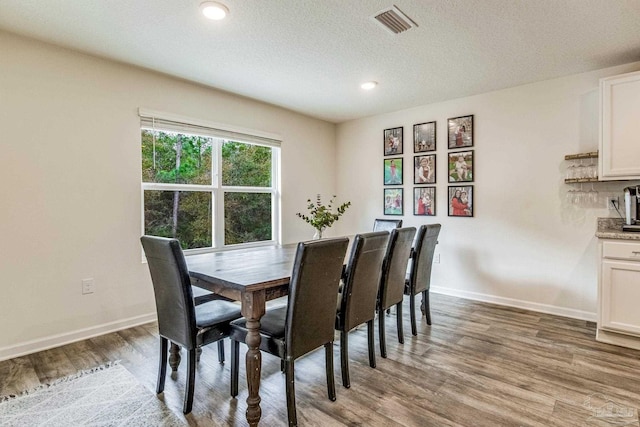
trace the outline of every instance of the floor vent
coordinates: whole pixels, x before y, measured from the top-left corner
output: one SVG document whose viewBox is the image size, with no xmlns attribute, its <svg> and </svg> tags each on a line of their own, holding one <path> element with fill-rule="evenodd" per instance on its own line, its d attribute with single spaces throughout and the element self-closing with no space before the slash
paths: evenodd
<svg viewBox="0 0 640 427">
<path fill-rule="evenodd" d="M 387 30 L 394 34 L 398 34 L 418 26 L 414 21 L 394 5 L 377 13 L 377 14 L 372 17 Z"/>
</svg>

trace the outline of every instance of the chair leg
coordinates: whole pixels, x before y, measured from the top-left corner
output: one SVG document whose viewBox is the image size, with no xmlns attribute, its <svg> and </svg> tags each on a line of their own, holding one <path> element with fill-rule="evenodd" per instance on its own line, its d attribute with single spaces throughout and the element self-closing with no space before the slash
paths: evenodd
<svg viewBox="0 0 640 427">
<path fill-rule="evenodd" d="M 225 339 L 220 339 L 218 342 L 218 353 L 219 363 L 222 364 L 225 362 L 224 340 Z"/>
<path fill-rule="evenodd" d="M 287 409 L 289 426 L 297 426 L 297 419 L 295 397 L 295 381 L 294 360 L 285 361 L 285 370 L 286 392 Z"/>
<path fill-rule="evenodd" d="M 336 401 L 336 395 L 334 375 L 333 356 L 333 342 L 328 342 L 325 346 L 326 372 L 328 396 L 331 401 Z"/>
<path fill-rule="evenodd" d="M 414 296 L 412 292 L 409 296 L 410 300 L 410 311 L 411 329 L 412 335 L 417 336 L 416 316 L 415 311 L 415 294 Z"/>
<path fill-rule="evenodd" d="M 371 320 L 367 322 L 368 344 L 369 359 L 370 367 L 375 368 L 376 366 L 375 354 L 374 331 L 374 322 L 375 321 Z"/>
<path fill-rule="evenodd" d="M 430 303 L 429 290 L 422 292 L 423 296 L 423 300 L 424 312 L 426 320 L 427 325 L 431 325 L 432 324 L 431 320 L 430 307 Z"/>
<path fill-rule="evenodd" d="M 165 383 L 166 371 L 167 364 L 168 342 L 167 338 L 160 337 L 160 355 L 158 373 L 156 393 L 159 394 L 163 392 Z"/>
<path fill-rule="evenodd" d="M 194 388 L 195 379 L 196 359 L 197 355 L 195 349 L 193 349 L 188 351 L 188 364 L 187 368 L 188 372 L 187 379 L 184 402 L 183 411 L 184 414 L 187 414 L 191 412 L 193 404 Z"/>
<path fill-rule="evenodd" d="M 341 363 L 341 367 L 342 383 L 345 388 L 350 388 L 349 368 L 348 353 L 348 331 L 341 331 L 340 336 L 340 347 Z"/>
<path fill-rule="evenodd" d="M 284 359 L 281 359 L 280 364 L 281 373 L 285 374 L 285 363 Z"/>
<path fill-rule="evenodd" d="M 396 306 L 397 323 L 397 327 L 398 339 L 399 343 L 404 344 L 403 320 L 402 302 L 401 300 Z"/>
<path fill-rule="evenodd" d="M 196 350 L 196 362 L 199 363 L 200 361 L 201 356 L 202 352 L 202 348 L 201 347 L 197 347 Z"/>
<path fill-rule="evenodd" d="M 236 397 L 238 394 L 239 365 L 239 342 L 232 339 L 231 342 L 231 388 L 230 392 L 232 397 Z"/>
<path fill-rule="evenodd" d="M 378 316 L 379 341 L 380 351 L 382 359 L 387 357 L 386 346 L 386 342 L 385 323 L 384 318 L 385 318 L 384 314 Z M 383 311 L 381 308 L 380 312 L 383 313 Z"/>
<path fill-rule="evenodd" d="M 175 343 L 171 342 L 170 349 L 169 361 L 169 365 L 174 373 L 175 372 L 176 372 L 181 361 L 181 357 L 180 353 L 181 351 L 181 347 Z"/>
</svg>

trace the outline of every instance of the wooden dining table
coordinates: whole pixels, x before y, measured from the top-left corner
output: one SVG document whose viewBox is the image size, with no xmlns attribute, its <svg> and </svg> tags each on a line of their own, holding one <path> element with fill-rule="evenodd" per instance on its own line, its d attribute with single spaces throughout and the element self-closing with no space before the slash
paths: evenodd
<svg viewBox="0 0 640 427">
<path fill-rule="evenodd" d="M 192 284 L 226 297 L 241 302 L 241 311 L 246 320 L 247 335 L 246 372 L 248 391 L 246 417 L 250 426 L 256 426 L 261 418 L 260 397 L 259 392 L 261 372 L 261 353 L 259 349 L 261 338 L 259 332 L 261 318 L 265 313 L 266 301 L 287 295 L 297 244 L 282 245 L 250 248 L 185 256 Z"/>
</svg>

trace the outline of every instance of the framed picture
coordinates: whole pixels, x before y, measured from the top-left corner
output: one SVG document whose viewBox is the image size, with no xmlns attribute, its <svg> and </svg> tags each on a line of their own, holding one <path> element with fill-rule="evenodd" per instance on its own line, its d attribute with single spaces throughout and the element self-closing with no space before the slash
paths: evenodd
<svg viewBox="0 0 640 427">
<path fill-rule="evenodd" d="M 384 159 L 384 185 L 403 185 L 403 158 L 390 158 L 388 159 Z"/>
<path fill-rule="evenodd" d="M 414 153 L 436 151 L 436 122 L 434 121 L 420 124 L 416 124 L 413 126 L 414 134 Z"/>
<path fill-rule="evenodd" d="M 473 167 L 474 161 L 474 150 L 470 150 L 468 151 L 450 152 L 448 155 L 448 182 L 452 183 L 455 182 L 472 182 L 474 179 Z"/>
<path fill-rule="evenodd" d="M 403 154 L 403 127 L 384 129 L 384 155 L 387 156 L 392 155 Z"/>
<path fill-rule="evenodd" d="M 448 215 L 456 217 L 473 217 L 473 185 L 469 185 L 465 186 L 448 186 L 449 206 Z"/>
<path fill-rule="evenodd" d="M 436 183 L 436 154 L 429 154 L 431 155 L 414 156 L 414 184 L 432 184 Z"/>
<path fill-rule="evenodd" d="M 436 187 L 414 187 L 414 215 L 419 216 L 436 216 L 435 206 L 436 208 Z"/>
<path fill-rule="evenodd" d="M 448 148 L 451 149 L 469 147 L 473 147 L 473 115 L 464 116 L 448 119 Z"/>
<path fill-rule="evenodd" d="M 384 189 L 384 215 L 403 215 L 403 188 L 396 189 L 395 187 L 391 189 Z"/>
</svg>

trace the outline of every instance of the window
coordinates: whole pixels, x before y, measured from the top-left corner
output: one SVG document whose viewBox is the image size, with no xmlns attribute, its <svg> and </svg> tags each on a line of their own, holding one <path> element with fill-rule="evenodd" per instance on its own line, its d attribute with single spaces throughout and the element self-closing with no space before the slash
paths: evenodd
<svg viewBox="0 0 640 427">
<path fill-rule="evenodd" d="M 154 114 L 141 112 L 142 189 L 143 193 L 143 222 L 144 234 L 178 238 L 184 250 L 204 250 L 241 244 L 246 245 L 272 244 L 277 241 L 279 226 L 279 194 L 277 183 L 279 159 L 279 140 L 190 123 L 184 120 L 159 118 Z"/>
</svg>

